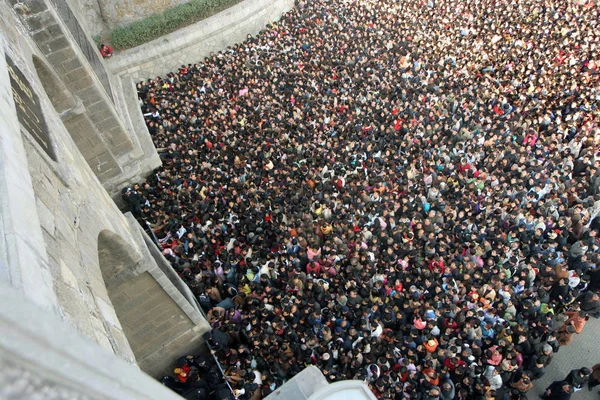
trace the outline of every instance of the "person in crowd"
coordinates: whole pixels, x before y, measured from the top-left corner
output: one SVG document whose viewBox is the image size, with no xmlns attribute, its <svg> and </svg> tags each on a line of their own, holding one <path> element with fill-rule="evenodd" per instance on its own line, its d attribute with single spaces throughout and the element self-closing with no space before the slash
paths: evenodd
<svg viewBox="0 0 600 400">
<path fill-rule="evenodd" d="M 543 395 L 540 395 L 540 398 L 548 400 L 570 400 L 571 396 L 574 391 L 572 386 L 568 382 L 563 380 L 564 381 L 554 381 L 545 391 Z"/>
<path fill-rule="evenodd" d="M 228 378 L 207 380 L 210 392 L 243 398 L 268 395 L 307 366 L 317 366 L 329 381 L 364 379 L 379 398 L 521 398 L 532 381 L 542 376 L 558 349 L 583 328 L 585 318 L 598 316 L 600 200 L 600 91 L 599 6 L 589 1 L 512 2 L 508 0 L 377 1 L 299 0 L 295 8 L 254 36 L 167 75 L 137 84 L 142 113 L 164 165 L 141 183 L 123 189 L 123 199 L 206 310 L 215 333 L 208 339 Z M 568 399 L 573 387 L 561 381 L 550 387 L 548 398 Z M 554 319 L 567 311 L 570 322 L 558 333 Z M 187 382 L 177 381 L 177 387 L 196 381 L 196 374 L 182 366 Z"/>
<path fill-rule="evenodd" d="M 569 311 L 564 314 L 569 318 L 565 321 L 564 325 L 573 326 L 577 334 L 581 333 L 586 324 L 589 317 L 584 311 L 578 310 L 580 311 Z"/>
<path fill-rule="evenodd" d="M 101 54 L 104 58 L 110 58 L 113 54 L 113 50 L 110 46 L 103 44 L 101 44 L 99 48 L 99 50 Z"/>
<path fill-rule="evenodd" d="M 600 316 L 600 294 L 591 292 L 587 292 L 582 295 L 581 302 L 581 310 L 585 312 L 587 315 L 591 315 L 597 318 Z"/>
<path fill-rule="evenodd" d="M 592 371 L 591 369 L 584 367 L 585 368 L 575 369 L 570 372 L 565 379 L 566 383 L 567 382 L 573 387 L 574 391 L 581 391 L 585 384 L 589 382 Z"/>
<path fill-rule="evenodd" d="M 588 382 L 588 389 L 591 390 L 599 384 L 600 384 L 600 363 L 594 365 L 591 369 L 591 373 Z"/>
</svg>

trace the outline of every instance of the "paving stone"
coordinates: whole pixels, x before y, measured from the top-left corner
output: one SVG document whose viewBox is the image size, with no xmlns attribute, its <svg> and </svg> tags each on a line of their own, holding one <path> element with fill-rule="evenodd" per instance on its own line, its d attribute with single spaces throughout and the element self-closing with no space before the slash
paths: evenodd
<svg viewBox="0 0 600 400">
<path fill-rule="evenodd" d="M 542 394 L 546 388 L 554 381 L 564 379 L 572 369 L 586 367 L 590 367 L 600 362 L 600 319 L 590 318 L 583 330 L 580 334 L 576 335 L 570 345 L 561 347 L 554 356 L 551 365 L 547 368 L 544 376 L 535 382 L 535 386 L 528 394 L 528 399 L 537 399 L 537 396 Z M 587 387 L 580 391 L 573 394 L 570 400 L 598 400 L 599 396 L 600 386 L 597 386 L 592 392 L 588 391 Z"/>
</svg>

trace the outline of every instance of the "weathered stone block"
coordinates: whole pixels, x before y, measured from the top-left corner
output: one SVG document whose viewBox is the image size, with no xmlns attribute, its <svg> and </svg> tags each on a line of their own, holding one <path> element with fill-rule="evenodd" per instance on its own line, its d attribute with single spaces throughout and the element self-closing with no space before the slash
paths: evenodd
<svg viewBox="0 0 600 400">
<path fill-rule="evenodd" d="M 58 24 L 52 24 L 54 25 L 49 25 L 46 29 L 46 30 L 52 37 L 57 38 L 58 38 L 65 35 L 64 34 L 61 28 Z"/>
<path fill-rule="evenodd" d="M 73 69 L 64 75 L 64 77 L 67 81 L 65 83 L 69 88 L 78 87 L 84 83 L 86 85 L 81 87 L 83 88 L 88 87 L 93 83 L 87 72 L 85 68 L 81 64 L 79 68 Z M 65 61 L 61 61 L 61 65 Z"/>
<path fill-rule="evenodd" d="M 103 142 L 101 137 L 94 132 L 94 127 L 89 119 L 85 119 L 89 125 L 88 126 L 88 133 L 86 136 L 89 141 L 95 146 L 98 146 L 103 145 L 104 142 Z"/>
<path fill-rule="evenodd" d="M 96 162 L 96 158 L 100 155 L 106 153 L 106 148 L 103 146 L 94 146 L 92 147 L 81 151 L 86 160 L 91 164 L 91 163 Z M 85 140 L 84 142 L 81 143 L 85 143 Z"/>
<path fill-rule="evenodd" d="M 90 120 L 95 124 L 101 123 L 107 119 L 107 115 L 109 111 L 108 107 L 103 103 L 95 103 L 95 107 L 94 107 L 88 111 L 90 111 L 88 115 L 89 115 Z"/>
<path fill-rule="evenodd" d="M 79 144 L 84 141 L 85 138 L 82 135 L 83 131 L 80 127 L 80 129 L 69 129 L 69 132 L 71 136 L 75 142 L 78 146 L 78 147 L 81 151 L 85 151 L 80 147 L 79 148 Z"/>
<path fill-rule="evenodd" d="M 29 10 L 32 14 L 37 14 L 44 11 L 48 9 L 46 5 L 43 0 L 29 0 L 25 3 Z"/>
<path fill-rule="evenodd" d="M 55 224 L 54 211 L 44 204 L 44 202 L 39 199 L 37 199 L 36 203 L 41 224 L 42 228 L 47 232 L 52 235 L 54 234 Z"/>
<path fill-rule="evenodd" d="M 44 44 L 53 40 L 55 38 L 46 30 L 41 30 L 34 34 L 32 37 L 36 42 L 40 44 Z"/>
<path fill-rule="evenodd" d="M 65 261 L 62 258 L 59 262 L 61 279 L 64 283 L 70 287 L 75 290 L 79 290 L 79 282 L 77 278 L 71 269 L 67 265 Z"/>
<path fill-rule="evenodd" d="M 64 37 L 59 37 L 57 38 L 52 40 L 42 44 L 44 45 L 40 45 L 41 48 L 49 49 L 49 53 L 53 53 L 69 47 L 70 45 L 69 41 Z"/>
<path fill-rule="evenodd" d="M 85 100 L 85 104 L 88 105 L 98 101 L 99 93 L 98 94 L 98 89 L 96 87 L 90 86 L 78 91 L 77 95 L 83 103 Z"/>
<path fill-rule="evenodd" d="M 70 59 L 62 61 L 60 65 L 65 74 L 67 74 L 83 66 L 80 60 L 76 58 L 72 58 L 74 59 Z"/>
<path fill-rule="evenodd" d="M 115 161 L 113 157 L 110 153 L 106 152 L 100 155 L 93 161 L 101 165 L 115 164 Z"/>
<path fill-rule="evenodd" d="M 35 32 L 52 25 L 56 23 L 53 16 L 49 10 L 47 10 L 34 15 L 27 16 L 23 21 L 26 26 L 31 32 Z"/>
<path fill-rule="evenodd" d="M 44 178 L 36 181 L 34 185 L 35 190 L 37 199 L 42 202 L 51 209 L 54 207 L 57 201 L 58 197 L 57 187 L 54 186 L 49 180 L 44 177 Z"/>
<path fill-rule="evenodd" d="M 46 54 L 46 60 L 54 66 L 58 66 L 62 63 L 75 57 L 75 54 L 71 48 L 65 48 L 67 49 L 62 49 L 54 53 Z M 68 85 L 69 81 L 64 83 Z"/>
</svg>

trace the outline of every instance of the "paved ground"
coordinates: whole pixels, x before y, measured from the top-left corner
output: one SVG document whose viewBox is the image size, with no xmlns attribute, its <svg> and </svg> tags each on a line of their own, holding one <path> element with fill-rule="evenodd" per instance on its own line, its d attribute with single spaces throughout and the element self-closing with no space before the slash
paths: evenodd
<svg viewBox="0 0 600 400">
<path fill-rule="evenodd" d="M 542 394 L 546 387 L 556 380 L 564 379 L 572 369 L 584 367 L 590 367 L 595 364 L 600 362 L 600 319 L 590 318 L 583 330 L 580 334 L 575 336 L 571 344 L 565 347 L 561 347 L 558 352 L 554 355 L 551 365 L 547 368 L 546 373 L 543 377 L 535 382 L 535 386 L 528 394 L 529 400 L 536 400 L 540 394 Z M 572 395 L 571 400 L 600 400 L 600 384 L 591 392 L 586 388 Z"/>
</svg>

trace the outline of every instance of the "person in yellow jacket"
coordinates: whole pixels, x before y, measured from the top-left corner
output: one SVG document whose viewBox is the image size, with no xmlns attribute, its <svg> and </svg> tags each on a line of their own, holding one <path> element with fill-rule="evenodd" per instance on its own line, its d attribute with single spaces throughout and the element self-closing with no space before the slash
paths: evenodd
<svg viewBox="0 0 600 400">
<path fill-rule="evenodd" d="M 328 236 L 331 235 L 333 228 L 331 224 L 325 222 L 320 228 L 322 233 L 324 236 Z"/>
</svg>

